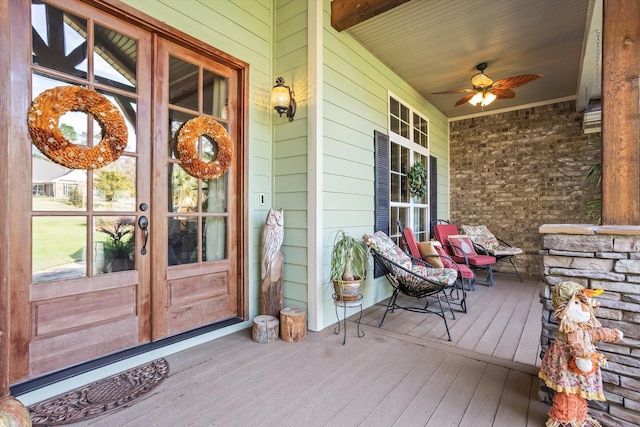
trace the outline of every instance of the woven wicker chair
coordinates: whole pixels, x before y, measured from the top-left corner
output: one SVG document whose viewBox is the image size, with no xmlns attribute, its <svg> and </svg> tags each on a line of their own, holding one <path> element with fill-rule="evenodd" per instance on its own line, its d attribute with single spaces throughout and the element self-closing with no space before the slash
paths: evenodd
<svg viewBox="0 0 640 427">
<path fill-rule="evenodd" d="M 366 243 L 375 261 L 384 273 L 394 289 L 379 326 L 382 326 L 388 312 L 392 312 L 398 309 L 415 312 L 436 314 L 443 319 L 449 342 L 451 338 L 445 314 L 446 311 L 450 312 L 455 320 L 455 315 L 451 309 L 448 298 L 444 291 L 455 284 L 457 277 L 457 270 L 449 268 L 433 268 L 421 259 L 410 257 L 384 233 L 379 231 L 371 235 L 364 235 L 363 239 Z M 403 306 L 398 303 L 397 298 L 401 294 L 420 300 L 422 305 Z M 437 304 L 436 308 L 431 308 L 429 304 Z"/>
</svg>

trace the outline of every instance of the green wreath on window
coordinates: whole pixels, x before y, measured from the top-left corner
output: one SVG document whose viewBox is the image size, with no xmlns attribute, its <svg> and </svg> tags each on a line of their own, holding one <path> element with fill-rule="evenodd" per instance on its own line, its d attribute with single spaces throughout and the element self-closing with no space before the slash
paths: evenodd
<svg viewBox="0 0 640 427">
<path fill-rule="evenodd" d="M 418 198 L 422 198 L 426 195 L 427 191 L 427 185 L 428 181 L 427 172 L 426 168 L 423 163 L 415 163 L 411 168 L 408 173 L 409 184 L 410 190 L 413 195 Z"/>
</svg>

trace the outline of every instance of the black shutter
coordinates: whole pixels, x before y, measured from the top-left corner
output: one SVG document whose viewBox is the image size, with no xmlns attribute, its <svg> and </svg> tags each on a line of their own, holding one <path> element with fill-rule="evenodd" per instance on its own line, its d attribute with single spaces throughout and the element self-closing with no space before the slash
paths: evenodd
<svg viewBox="0 0 640 427">
<path fill-rule="evenodd" d="M 375 218 L 374 231 L 382 231 L 388 235 L 390 227 L 390 144 L 388 135 L 382 133 L 378 131 L 374 131 L 375 181 Z M 374 266 L 374 277 L 379 277 L 385 275 L 376 263 Z"/>
</svg>

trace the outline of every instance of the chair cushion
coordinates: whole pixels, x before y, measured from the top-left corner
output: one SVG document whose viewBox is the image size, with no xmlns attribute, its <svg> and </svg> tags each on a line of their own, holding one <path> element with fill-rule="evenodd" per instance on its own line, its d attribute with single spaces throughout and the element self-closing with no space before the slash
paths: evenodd
<svg viewBox="0 0 640 427">
<path fill-rule="evenodd" d="M 500 257 L 522 254 L 523 250 L 520 248 L 513 247 L 501 245 L 500 244 L 499 246 L 492 248 L 488 251 L 491 255 L 496 256 L 502 256 Z"/>
<path fill-rule="evenodd" d="M 472 225 L 461 225 L 461 228 L 464 234 L 469 236 L 472 241 L 477 244 L 482 246 L 490 251 L 492 249 L 500 246 L 499 242 L 493 233 L 490 232 L 488 228 L 484 225 L 470 226 Z"/>
<path fill-rule="evenodd" d="M 453 269 L 447 268 L 432 268 L 421 265 L 416 264 L 411 267 L 411 270 L 423 277 L 435 282 L 449 286 L 456 282 L 457 276 L 457 271 Z"/>
<path fill-rule="evenodd" d="M 403 229 L 402 233 L 405 241 L 409 250 L 409 252 L 413 257 L 420 258 L 420 254 L 417 242 L 416 241 L 415 236 L 411 228 L 407 228 L 409 227 Z"/>
<path fill-rule="evenodd" d="M 367 244 L 367 245 L 394 262 L 408 269 L 411 269 L 412 263 L 411 258 L 382 231 L 377 231 L 372 235 L 364 234 L 363 239 Z"/>
<path fill-rule="evenodd" d="M 444 268 L 445 266 L 439 254 L 434 247 L 433 242 L 417 242 L 418 247 L 420 256 L 424 261 L 437 268 Z"/>
<path fill-rule="evenodd" d="M 474 248 L 471 240 L 468 236 L 464 235 L 450 235 L 448 238 L 449 243 L 452 247 L 455 256 L 462 257 L 466 255 L 468 259 L 469 258 L 477 256 L 477 254 Z"/>
<path fill-rule="evenodd" d="M 496 262 L 496 258 L 492 256 L 484 255 L 477 255 L 473 257 L 468 257 L 468 261 L 469 265 L 476 266 L 484 266 L 497 263 Z M 464 259 L 459 259 L 461 260 L 459 261 L 464 263 Z M 458 258 L 453 260 L 458 261 Z"/>
<path fill-rule="evenodd" d="M 521 254 L 523 253 L 522 249 L 501 244 L 495 236 L 488 229 L 485 225 L 472 226 L 468 225 L 462 225 L 461 227 L 466 235 L 468 235 L 473 242 L 482 246 L 488 251 L 490 255 L 503 257 Z"/>
<path fill-rule="evenodd" d="M 458 269 L 459 267 L 461 278 L 466 279 L 473 279 L 475 278 L 475 274 L 472 269 L 468 267 L 464 264 L 457 264 Z"/>
</svg>

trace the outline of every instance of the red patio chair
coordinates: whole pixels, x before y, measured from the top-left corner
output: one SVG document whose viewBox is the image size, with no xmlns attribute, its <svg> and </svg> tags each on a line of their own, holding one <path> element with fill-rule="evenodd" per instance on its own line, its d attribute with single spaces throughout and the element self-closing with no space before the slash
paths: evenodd
<svg viewBox="0 0 640 427">
<path fill-rule="evenodd" d="M 461 235 L 456 225 L 446 222 L 438 221 L 432 225 L 433 229 L 434 238 L 439 241 L 447 253 L 456 263 L 468 265 L 472 269 L 480 269 L 487 270 L 488 275 L 486 283 L 489 287 L 493 286 L 493 272 L 492 267 L 496 262 L 496 258 L 492 256 L 479 254 L 475 250 L 473 244 L 468 236 Z"/>
</svg>

